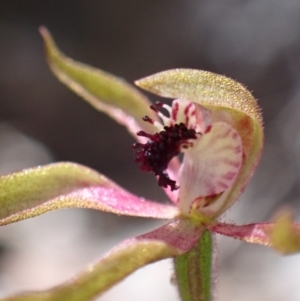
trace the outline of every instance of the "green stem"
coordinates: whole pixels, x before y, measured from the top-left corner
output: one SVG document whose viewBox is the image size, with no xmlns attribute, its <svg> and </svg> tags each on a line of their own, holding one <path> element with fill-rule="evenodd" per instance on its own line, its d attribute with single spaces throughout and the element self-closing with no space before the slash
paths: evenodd
<svg viewBox="0 0 300 301">
<path fill-rule="evenodd" d="M 212 301 L 212 287 L 213 253 L 213 243 L 212 234 L 206 229 L 198 242 L 193 248 L 186 253 L 175 258 L 174 262 L 177 284 L 182 301 Z"/>
</svg>

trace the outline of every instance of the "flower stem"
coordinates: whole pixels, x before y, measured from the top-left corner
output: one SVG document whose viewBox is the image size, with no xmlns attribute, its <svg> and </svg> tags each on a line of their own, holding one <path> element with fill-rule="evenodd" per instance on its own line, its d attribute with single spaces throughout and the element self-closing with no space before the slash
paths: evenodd
<svg viewBox="0 0 300 301">
<path fill-rule="evenodd" d="M 174 261 L 177 284 L 182 301 L 212 301 L 212 275 L 213 253 L 213 243 L 212 234 L 206 229 L 198 242 L 193 248 L 186 253 L 175 258 Z"/>
</svg>

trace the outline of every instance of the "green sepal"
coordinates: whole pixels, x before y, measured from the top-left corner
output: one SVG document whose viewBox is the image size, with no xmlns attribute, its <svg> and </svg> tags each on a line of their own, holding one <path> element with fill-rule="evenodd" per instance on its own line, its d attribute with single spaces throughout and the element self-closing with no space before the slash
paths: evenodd
<svg viewBox="0 0 300 301">
<path fill-rule="evenodd" d="M 212 283 L 213 263 L 213 241 L 211 232 L 205 230 L 202 235 L 197 244 L 195 244 L 193 248 L 186 253 L 175 258 L 174 261 L 176 280 L 181 298 L 184 301 L 212 301 L 213 295 L 212 289 L 213 289 Z"/>
</svg>

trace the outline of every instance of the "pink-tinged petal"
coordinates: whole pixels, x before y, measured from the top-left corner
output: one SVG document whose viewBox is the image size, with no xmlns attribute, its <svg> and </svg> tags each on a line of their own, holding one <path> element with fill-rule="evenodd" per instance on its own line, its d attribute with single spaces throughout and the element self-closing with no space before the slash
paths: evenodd
<svg viewBox="0 0 300 301">
<path fill-rule="evenodd" d="M 192 222 L 187 219 L 178 219 L 154 231 L 140 236 L 134 239 L 142 240 L 146 239 L 163 241 L 169 245 L 177 249 L 181 252 L 185 252 L 189 250 L 199 239 L 202 234 L 204 229 L 201 224 L 196 224 Z"/>
<path fill-rule="evenodd" d="M 215 108 L 212 114 L 213 120 L 221 120 L 230 124 L 236 129 L 242 139 L 243 155 L 243 159 L 239 174 L 230 189 L 223 193 L 222 198 L 213 204 L 217 208 L 210 208 L 209 211 L 217 213 L 211 217 L 216 217 L 220 215 L 230 207 L 238 198 L 243 191 L 246 185 L 251 178 L 259 162 L 263 146 L 263 130 L 262 126 L 258 120 L 256 120 L 240 111 L 236 111 L 232 109 L 219 109 Z"/>
<path fill-rule="evenodd" d="M 110 187 L 93 187 L 83 188 L 64 195 L 58 198 L 56 203 L 64 202 L 67 206 L 68 202 L 72 208 L 74 204 L 80 208 L 89 208 L 117 214 L 124 215 L 144 217 L 166 219 L 170 219 L 175 217 L 179 214 L 178 210 L 175 206 L 162 204 L 133 195 L 115 184 Z"/>
<path fill-rule="evenodd" d="M 188 99 L 187 100 L 197 103 L 211 111 L 212 118 L 212 122 L 224 121 L 234 127 L 238 132 L 242 140 L 243 148 L 243 163 L 238 176 L 234 184 L 222 197 L 222 207 L 217 204 L 214 210 L 209 209 L 208 216 L 211 212 L 215 212 L 213 218 L 218 216 L 224 212 L 238 197 L 251 177 L 257 165 L 260 158 L 263 145 L 263 135 L 262 120 L 259 108 L 256 101 L 250 92 L 241 84 L 229 78 L 206 71 L 187 69 L 174 69 L 155 74 L 135 82 L 139 87 L 164 97 Z"/>
<path fill-rule="evenodd" d="M 79 208 L 89 208 L 118 214 L 127 215 L 167 219 L 172 218 L 177 215 L 177 210 L 174 206 L 170 206 L 148 201 L 133 195 L 126 191 L 104 176 L 86 167 L 72 163 L 58 163 L 41 167 L 29 169 L 6 176 L 0 177 L 0 225 L 3 225 L 39 215 L 51 210 L 74 207 Z"/>
<path fill-rule="evenodd" d="M 134 238 L 126 240 L 116 247 L 97 263 L 88 267 L 70 281 L 46 291 L 30 292 L 2 299 L 4 301 L 48 301 L 52 300 L 59 301 L 85 301 L 94 300 L 95 297 L 100 295 L 108 289 L 119 282 L 139 268 L 146 265 L 163 259 L 177 256 L 189 250 L 199 239 L 202 233 L 203 229 L 192 224 L 187 221 L 175 221 L 171 223 L 147 234 Z"/>
<path fill-rule="evenodd" d="M 290 215 L 282 215 L 273 223 L 262 223 L 243 225 L 242 226 L 219 223 L 215 225 L 209 227 L 209 230 L 213 231 L 219 234 L 225 235 L 251 243 L 263 245 L 271 247 L 277 251 L 283 254 L 291 254 L 300 252 L 300 223 L 293 223 Z"/>
<path fill-rule="evenodd" d="M 234 128 L 228 124 L 223 122 L 215 122 L 208 133 L 206 133 L 195 142 L 193 146 L 185 152 L 180 178 L 179 206 L 183 213 L 190 213 L 191 205 L 200 213 L 205 206 L 205 212 L 212 216 L 216 212 L 209 212 L 210 208 L 209 204 L 212 202 L 212 198 L 227 190 L 235 181 L 240 169 L 242 161 L 242 144 L 240 136 Z"/>
<path fill-rule="evenodd" d="M 152 126 L 142 120 L 143 115 L 147 115 L 155 121 L 157 117 L 149 107 L 151 103 L 135 88 L 121 79 L 101 70 L 92 67 L 75 61 L 61 53 L 57 47 L 52 37 L 46 28 L 41 27 L 40 32 L 44 40 L 47 57 L 50 68 L 56 77 L 71 90 L 86 101 L 96 109 L 105 113 L 127 128 L 132 135 L 137 139 L 136 132 L 142 129 L 151 132 L 154 130 Z"/>
<path fill-rule="evenodd" d="M 218 223 L 209 227 L 209 231 L 210 230 L 216 233 L 220 234 L 251 243 L 264 245 L 267 246 L 271 246 L 269 237 L 265 231 L 270 228 L 271 224 L 269 223 L 262 223 L 254 224 L 256 223 L 245 225 L 234 225 L 223 223 Z"/>
</svg>

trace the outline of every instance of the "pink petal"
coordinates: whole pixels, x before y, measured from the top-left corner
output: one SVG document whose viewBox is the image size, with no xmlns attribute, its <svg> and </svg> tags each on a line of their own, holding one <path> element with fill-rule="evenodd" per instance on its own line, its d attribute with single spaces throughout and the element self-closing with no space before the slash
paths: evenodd
<svg viewBox="0 0 300 301">
<path fill-rule="evenodd" d="M 242 240 L 250 243 L 259 244 L 263 245 L 270 246 L 270 241 L 269 237 L 266 233 L 266 229 L 267 231 L 273 225 L 270 223 L 256 223 L 245 225 L 233 225 L 222 223 L 218 223 L 209 227 L 209 230 L 216 232 L 216 233 Z"/>
<path fill-rule="evenodd" d="M 233 184 L 237 176 L 241 166 L 242 160 L 242 144 L 240 136 L 234 128 L 225 122 L 215 122 L 208 133 L 204 133 L 194 144 L 194 146 L 188 149 L 185 153 L 180 176 L 179 206 L 184 213 L 189 213 L 191 206 L 196 199 L 197 201 L 196 206 L 199 211 L 205 208 L 207 215 L 213 215 L 214 213 L 210 212 L 210 207 L 205 198 L 215 196 L 223 192 Z"/>
<path fill-rule="evenodd" d="M 111 182 L 112 186 L 110 187 L 91 187 L 80 189 L 64 196 L 60 197 L 61 200 L 65 202 L 72 201 L 76 198 L 82 202 L 84 208 L 90 208 L 122 215 L 136 216 L 143 217 L 166 219 L 171 219 L 178 215 L 179 212 L 175 206 L 167 205 L 147 200 L 144 198 L 136 196 L 116 185 Z"/>
<path fill-rule="evenodd" d="M 250 243 L 259 244 L 272 247 L 277 251 L 283 254 L 291 254 L 300 252 L 300 223 L 292 223 L 291 216 L 288 214 L 281 214 L 274 223 L 263 223 L 244 225 L 241 226 L 219 223 L 213 226 L 209 227 L 211 231 L 245 241 Z"/>
<path fill-rule="evenodd" d="M 0 225 L 3 225 L 20 220 L 36 216 L 52 210 L 72 207 L 79 208 L 87 208 L 110 212 L 117 214 L 167 219 L 172 218 L 178 214 L 177 207 L 155 203 L 136 196 L 126 191 L 104 176 L 86 167 L 72 163 L 58 163 L 41 167 L 29 169 L 6 176 L 0 177 Z"/>
</svg>

